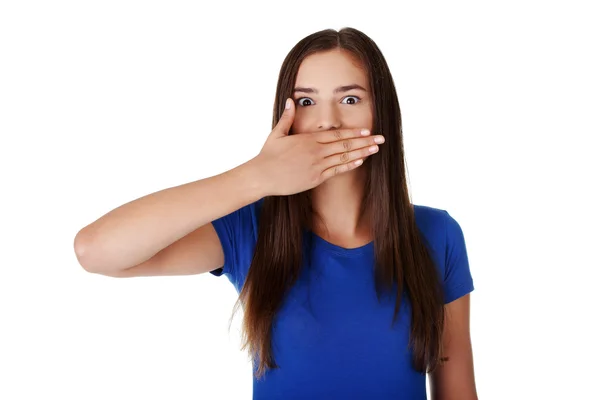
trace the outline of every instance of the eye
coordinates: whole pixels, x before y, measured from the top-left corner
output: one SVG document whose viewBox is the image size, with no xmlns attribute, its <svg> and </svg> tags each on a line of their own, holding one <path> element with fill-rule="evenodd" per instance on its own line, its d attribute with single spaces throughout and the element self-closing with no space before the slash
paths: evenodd
<svg viewBox="0 0 600 400">
<path fill-rule="evenodd" d="M 307 97 L 304 97 L 297 100 L 297 105 L 301 107 L 303 107 L 311 105 L 311 101 L 313 105 L 314 103 L 311 99 Z"/>
<path fill-rule="evenodd" d="M 352 105 L 357 103 L 360 102 L 360 98 L 357 96 L 346 96 L 342 101 L 343 104 L 348 104 Z M 348 102 L 344 102 L 344 100 L 348 100 Z"/>
</svg>

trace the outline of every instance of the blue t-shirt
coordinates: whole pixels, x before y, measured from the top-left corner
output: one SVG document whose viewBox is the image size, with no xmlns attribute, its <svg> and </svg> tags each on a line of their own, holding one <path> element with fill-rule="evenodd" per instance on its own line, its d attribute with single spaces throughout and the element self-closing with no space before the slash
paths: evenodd
<svg viewBox="0 0 600 400">
<path fill-rule="evenodd" d="M 332 244 L 311 232 L 306 232 L 307 252 L 299 279 L 285 298 L 279 313 L 274 320 L 272 342 L 273 354 L 279 369 L 268 370 L 261 379 L 253 381 L 253 399 L 426 399 L 426 376 L 412 368 L 412 353 L 408 347 L 410 328 L 410 306 L 405 295 L 396 323 L 391 327 L 395 303 L 395 292 L 383 296 L 378 303 L 374 283 L 374 247 L 372 242 L 359 248 L 347 249 Z M 446 211 L 425 206 L 414 205 L 417 225 L 433 250 L 433 256 L 443 278 L 446 304 L 474 290 L 463 233 L 458 223 Z M 217 276 L 226 275 L 239 293 L 244 283 L 257 240 L 259 215 L 262 199 L 212 222 L 223 247 L 225 262 L 223 268 L 210 272 Z"/>
</svg>

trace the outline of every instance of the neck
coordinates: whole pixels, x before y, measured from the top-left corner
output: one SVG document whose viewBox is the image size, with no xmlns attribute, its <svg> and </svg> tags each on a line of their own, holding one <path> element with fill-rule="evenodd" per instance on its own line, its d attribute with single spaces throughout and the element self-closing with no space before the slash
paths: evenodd
<svg viewBox="0 0 600 400">
<path fill-rule="evenodd" d="M 364 191 L 366 174 L 364 169 L 360 168 L 350 172 L 344 173 L 329 179 L 312 190 L 312 203 L 313 209 L 320 218 L 315 218 L 313 231 L 326 239 L 345 238 L 363 238 L 369 241 L 370 235 L 370 228 L 366 217 L 360 213 Z"/>
</svg>

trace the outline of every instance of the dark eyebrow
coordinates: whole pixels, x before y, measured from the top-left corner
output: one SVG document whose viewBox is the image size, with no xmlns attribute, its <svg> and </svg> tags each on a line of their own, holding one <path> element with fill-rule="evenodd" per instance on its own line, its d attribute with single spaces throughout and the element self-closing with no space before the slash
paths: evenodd
<svg viewBox="0 0 600 400">
<path fill-rule="evenodd" d="M 361 90 L 366 92 L 365 88 L 357 84 L 351 84 L 349 85 L 341 86 L 335 89 L 333 93 L 340 93 L 349 91 L 355 89 Z M 313 93 L 318 94 L 318 90 L 314 88 L 302 87 L 298 87 L 294 88 L 294 93 L 298 92 L 303 93 Z"/>
</svg>

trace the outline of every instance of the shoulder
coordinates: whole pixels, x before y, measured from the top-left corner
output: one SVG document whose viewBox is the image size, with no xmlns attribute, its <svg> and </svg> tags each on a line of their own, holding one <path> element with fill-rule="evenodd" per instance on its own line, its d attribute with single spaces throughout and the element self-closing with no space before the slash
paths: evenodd
<svg viewBox="0 0 600 400">
<path fill-rule="evenodd" d="M 459 223 L 447 210 L 424 205 L 419 205 L 413 204 L 415 219 L 417 225 L 423 234 L 429 238 L 433 239 L 437 242 L 442 241 L 445 243 L 448 241 L 461 240 L 463 235 L 461 227 Z"/>
<path fill-rule="evenodd" d="M 459 223 L 447 210 L 423 205 L 413 204 L 415 216 L 415 221 L 421 232 L 430 241 L 439 245 L 447 245 L 453 242 L 464 240 L 462 229 Z"/>
<path fill-rule="evenodd" d="M 448 254 L 458 249 L 465 248 L 463 231 L 459 223 L 447 210 L 423 205 L 413 205 L 416 223 L 429 248 L 439 255 L 442 259 L 447 258 Z"/>
<path fill-rule="evenodd" d="M 425 234 L 439 234 L 444 232 L 449 218 L 451 218 L 447 210 L 429 206 L 413 204 L 413 207 L 416 223 L 420 230 Z"/>
<path fill-rule="evenodd" d="M 239 291 L 243 283 L 252 259 L 258 236 L 258 228 L 260 213 L 264 199 L 260 199 L 213 221 L 212 222 L 222 247 L 224 256 L 224 264 L 222 268 L 210 272 L 217 277 L 226 274 Z"/>
<path fill-rule="evenodd" d="M 421 205 L 413 205 L 416 223 L 429 249 L 432 253 L 434 260 L 440 269 L 443 280 L 446 304 L 474 290 L 473 280 L 470 270 L 469 259 L 462 228 L 458 222 L 447 210 Z"/>
<path fill-rule="evenodd" d="M 241 208 L 222 218 L 221 219 L 222 221 L 229 222 L 234 230 L 239 230 L 248 233 L 248 231 L 256 231 L 260 214 L 264 200 L 264 198 L 249 204 Z"/>
</svg>

